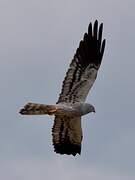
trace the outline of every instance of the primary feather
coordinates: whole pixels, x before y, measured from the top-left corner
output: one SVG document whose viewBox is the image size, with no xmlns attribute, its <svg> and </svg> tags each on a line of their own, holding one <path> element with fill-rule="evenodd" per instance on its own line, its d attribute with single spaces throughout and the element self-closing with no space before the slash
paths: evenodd
<svg viewBox="0 0 135 180">
<path fill-rule="evenodd" d="M 85 33 L 83 39 L 80 43 L 79 48 L 77 49 L 73 59 L 68 70 L 65 78 L 63 82 L 62 90 L 61 92 L 57 103 L 64 102 L 73 102 L 71 103 L 80 102 L 84 102 L 87 96 L 89 91 L 93 84 L 97 76 L 97 73 L 101 63 L 104 51 L 105 45 L 105 40 L 102 41 L 102 37 L 103 25 L 101 23 L 98 29 L 98 22 L 96 19 L 93 29 L 92 28 L 92 23 L 90 23 L 88 29 L 88 33 Z"/>
</svg>

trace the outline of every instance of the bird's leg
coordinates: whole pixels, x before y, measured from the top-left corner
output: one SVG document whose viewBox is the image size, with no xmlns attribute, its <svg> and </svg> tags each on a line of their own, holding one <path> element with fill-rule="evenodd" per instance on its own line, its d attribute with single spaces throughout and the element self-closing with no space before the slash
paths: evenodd
<svg viewBox="0 0 135 180">
<path fill-rule="evenodd" d="M 57 110 L 56 106 L 55 108 L 51 109 L 48 110 L 48 115 L 55 115 L 57 111 Z"/>
</svg>

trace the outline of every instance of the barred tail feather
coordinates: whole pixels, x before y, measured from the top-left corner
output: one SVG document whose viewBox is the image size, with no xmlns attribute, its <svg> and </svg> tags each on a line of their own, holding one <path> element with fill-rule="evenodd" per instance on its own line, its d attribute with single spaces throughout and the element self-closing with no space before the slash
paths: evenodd
<svg viewBox="0 0 135 180">
<path fill-rule="evenodd" d="M 29 103 L 25 105 L 23 109 L 21 109 L 19 113 L 23 115 L 43 115 L 47 114 L 50 115 L 54 115 L 56 113 L 56 109 L 57 110 L 55 105 L 51 105 L 39 104 L 33 103 Z"/>
</svg>

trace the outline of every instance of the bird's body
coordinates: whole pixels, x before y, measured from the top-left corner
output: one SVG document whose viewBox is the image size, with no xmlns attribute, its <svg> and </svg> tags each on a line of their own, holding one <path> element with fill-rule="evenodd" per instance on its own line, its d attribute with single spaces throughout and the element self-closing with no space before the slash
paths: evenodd
<svg viewBox="0 0 135 180">
<path fill-rule="evenodd" d="M 90 112 L 95 112 L 95 108 L 90 104 L 85 102 L 87 96 L 89 91 L 93 85 L 97 76 L 97 73 L 101 63 L 104 51 L 105 45 L 105 40 L 102 41 L 102 36 L 103 24 L 100 25 L 98 30 L 98 23 L 96 19 L 92 30 L 92 23 L 89 24 L 88 33 L 85 33 L 83 39 L 80 43 L 79 47 L 76 52 L 68 70 L 65 78 L 63 82 L 62 90 L 59 97 L 58 101 L 55 105 L 51 105 L 31 103 L 26 104 L 23 109 L 19 112 L 24 115 L 44 115 L 46 114 L 55 116 L 54 124 L 52 129 L 53 143 L 55 152 L 60 154 L 75 155 L 81 153 L 82 131 L 81 124 L 81 117 L 86 114 Z"/>
<path fill-rule="evenodd" d="M 51 115 L 66 116 L 64 115 L 69 116 L 82 116 L 91 112 L 95 112 L 95 110 L 93 106 L 91 104 L 87 103 L 80 103 L 78 102 L 73 104 L 69 103 L 59 103 L 55 105 L 35 104 L 37 103 L 29 103 L 24 106 L 24 109 L 21 109 L 21 114 L 28 115 L 44 115 L 46 114 Z"/>
</svg>

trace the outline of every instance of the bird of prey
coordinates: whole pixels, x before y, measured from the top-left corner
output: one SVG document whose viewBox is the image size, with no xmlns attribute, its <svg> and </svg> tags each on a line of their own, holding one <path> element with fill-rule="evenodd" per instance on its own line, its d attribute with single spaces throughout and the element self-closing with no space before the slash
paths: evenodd
<svg viewBox="0 0 135 180">
<path fill-rule="evenodd" d="M 53 105 L 41 104 L 32 103 L 28 103 L 19 111 L 23 115 L 44 115 L 46 114 L 55 116 L 54 123 L 52 130 L 53 144 L 55 152 L 61 154 L 73 155 L 74 156 L 77 154 L 81 154 L 82 131 L 81 124 L 81 118 L 82 116 L 91 112 L 95 112 L 95 108 L 90 104 L 85 102 L 87 96 L 89 91 L 93 85 L 94 82 L 97 76 L 97 73 L 101 64 L 102 58 L 104 53 L 105 45 L 105 39 L 102 41 L 103 22 L 99 26 L 97 20 L 95 20 L 93 27 L 91 22 L 88 28 L 88 32 L 84 34 L 83 40 L 80 41 L 80 43 L 72 60 L 63 83 L 62 90 L 59 96 L 57 103 Z"/>
</svg>

